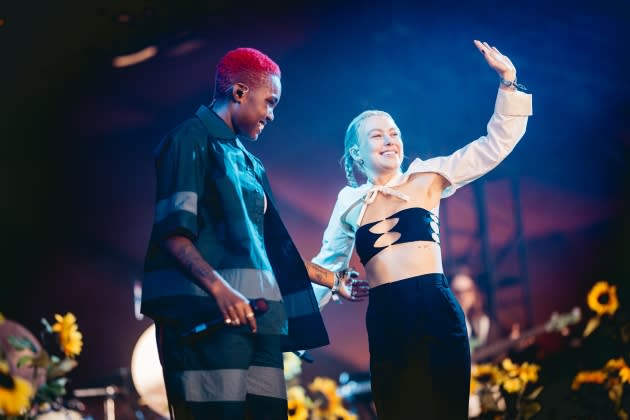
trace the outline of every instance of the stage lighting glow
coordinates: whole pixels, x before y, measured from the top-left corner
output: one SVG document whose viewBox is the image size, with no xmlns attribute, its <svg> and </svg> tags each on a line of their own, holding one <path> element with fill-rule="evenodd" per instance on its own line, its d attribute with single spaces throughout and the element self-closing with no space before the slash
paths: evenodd
<svg viewBox="0 0 630 420">
<path fill-rule="evenodd" d="M 130 15 L 126 14 L 121 14 L 116 17 L 116 21 L 119 23 L 129 23 L 131 19 Z"/>
<path fill-rule="evenodd" d="M 205 42 L 201 40 L 190 40 L 183 42 L 175 47 L 168 51 L 167 55 L 172 56 L 182 56 L 190 53 L 199 49 L 204 46 Z"/>
<path fill-rule="evenodd" d="M 157 54 L 158 50 L 157 46 L 149 46 L 141 50 L 130 54 L 125 55 L 121 55 L 114 58 L 112 62 L 113 67 L 120 68 L 132 66 L 147 60 L 151 58 Z"/>
</svg>

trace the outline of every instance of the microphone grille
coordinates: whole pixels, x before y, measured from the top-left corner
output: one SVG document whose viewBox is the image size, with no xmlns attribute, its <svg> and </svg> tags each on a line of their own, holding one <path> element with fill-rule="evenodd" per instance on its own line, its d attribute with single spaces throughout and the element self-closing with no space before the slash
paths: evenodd
<svg viewBox="0 0 630 420">
<path fill-rule="evenodd" d="M 262 314 L 266 312 L 269 308 L 268 302 L 263 298 L 260 298 L 253 300 L 251 304 L 253 310 L 255 314 Z"/>
</svg>

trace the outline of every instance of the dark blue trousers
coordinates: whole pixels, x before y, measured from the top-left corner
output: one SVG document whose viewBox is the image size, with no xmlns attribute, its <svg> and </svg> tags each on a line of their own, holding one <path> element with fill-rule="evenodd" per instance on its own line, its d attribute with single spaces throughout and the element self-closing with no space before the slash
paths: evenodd
<svg viewBox="0 0 630 420">
<path fill-rule="evenodd" d="M 282 345 L 286 340 L 286 335 L 282 334 L 282 326 L 286 324 L 286 317 L 282 303 L 269 301 L 269 311 L 257 317 L 258 333 L 252 333 L 248 326 L 232 327 L 224 326 L 218 330 L 187 339 L 181 337 L 182 328 L 176 326 L 156 324 L 156 333 L 160 358 L 162 364 L 169 405 L 174 420 L 270 420 L 287 419 L 288 411 L 283 365 Z"/>
<path fill-rule="evenodd" d="M 421 419 L 467 420 L 470 383 L 470 352 L 464 315 L 461 308 L 450 290 L 445 276 L 441 273 L 423 275 L 382 285 L 371 289 L 366 321 L 369 340 L 372 391 L 379 420 Z"/>
</svg>

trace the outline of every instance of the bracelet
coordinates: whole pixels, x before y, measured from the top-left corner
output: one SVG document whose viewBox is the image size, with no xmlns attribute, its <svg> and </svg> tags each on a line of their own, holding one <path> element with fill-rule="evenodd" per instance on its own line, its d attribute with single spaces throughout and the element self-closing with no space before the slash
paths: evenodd
<svg viewBox="0 0 630 420">
<path fill-rule="evenodd" d="M 527 88 L 523 85 L 517 82 L 517 78 L 516 78 L 512 81 L 501 78 L 500 79 L 500 83 L 505 86 L 508 87 L 512 87 L 519 90 L 523 91 L 527 91 Z"/>
</svg>

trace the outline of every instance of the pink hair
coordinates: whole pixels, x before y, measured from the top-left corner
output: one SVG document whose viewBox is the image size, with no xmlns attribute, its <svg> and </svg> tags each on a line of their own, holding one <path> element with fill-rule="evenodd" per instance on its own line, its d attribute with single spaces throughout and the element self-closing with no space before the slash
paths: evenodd
<svg viewBox="0 0 630 420">
<path fill-rule="evenodd" d="M 236 83 L 243 83 L 253 88 L 258 87 L 271 75 L 281 77 L 281 72 L 279 67 L 273 60 L 263 53 L 253 48 L 238 48 L 227 53 L 219 60 L 216 70 L 214 94 L 215 98 L 225 97 L 230 87 Z"/>
</svg>

